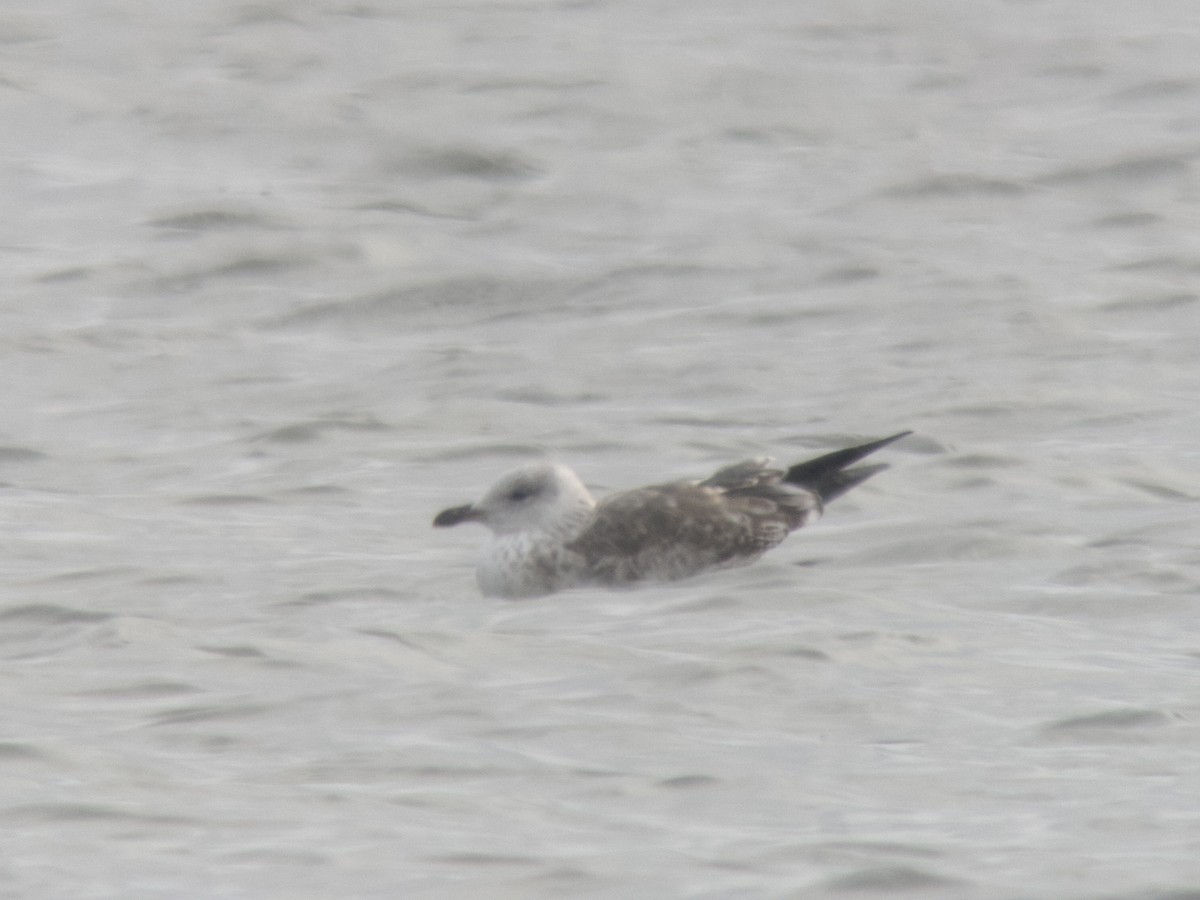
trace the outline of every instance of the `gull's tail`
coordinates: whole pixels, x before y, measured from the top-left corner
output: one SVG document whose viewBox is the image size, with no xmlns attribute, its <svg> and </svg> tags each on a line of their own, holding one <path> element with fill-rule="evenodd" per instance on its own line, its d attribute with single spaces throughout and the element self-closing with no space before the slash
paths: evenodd
<svg viewBox="0 0 1200 900">
<path fill-rule="evenodd" d="M 823 504 L 827 504 L 877 473 L 887 468 L 887 464 L 880 464 L 848 468 L 854 463 L 883 447 L 912 433 L 906 431 L 885 438 L 861 445 L 840 450 L 797 464 L 788 469 L 783 481 L 801 486 L 814 492 L 819 496 Z"/>
</svg>

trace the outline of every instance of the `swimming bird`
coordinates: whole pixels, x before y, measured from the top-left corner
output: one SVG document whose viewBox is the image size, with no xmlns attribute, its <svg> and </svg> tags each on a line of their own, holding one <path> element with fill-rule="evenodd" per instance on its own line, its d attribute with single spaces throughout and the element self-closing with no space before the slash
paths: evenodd
<svg viewBox="0 0 1200 900">
<path fill-rule="evenodd" d="M 575 473 L 562 464 L 543 462 L 521 467 L 501 477 L 478 502 L 445 509 L 432 521 L 436 528 L 477 521 L 492 531 L 480 551 L 476 574 L 483 595 L 510 598 L 536 597 L 579 586 L 627 587 L 683 579 L 707 570 L 750 564 L 794 531 L 818 519 L 827 504 L 885 468 L 886 464 L 850 466 L 873 452 L 912 433 L 907 432 L 836 451 L 781 469 L 772 467 L 769 457 L 750 459 L 721 468 L 705 480 L 659 484 L 616 493 L 597 502 Z"/>
</svg>

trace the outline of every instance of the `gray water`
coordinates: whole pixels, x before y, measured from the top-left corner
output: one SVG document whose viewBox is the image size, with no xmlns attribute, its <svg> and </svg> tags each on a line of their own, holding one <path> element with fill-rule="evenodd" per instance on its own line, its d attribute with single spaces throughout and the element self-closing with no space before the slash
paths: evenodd
<svg viewBox="0 0 1200 900">
<path fill-rule="evenodd" d="M 1200 32 L 1194 0 L 993 2 L 222 2 L 114 2 L 14 4 L 0 14 L 1 345 L 0 896 L 19 898 L 1171 898 L 1200 897 L 1200 340 Z M 471 499 L 515 462 L 553 452 L 599 491 L 707 472 L 760 453 L 786 461 L 907 428 L 918 434 L 880 454 L 893 465 L 754 567 L 633 593 L 582 591 L 517 604 L 478 597 L 471 568 L 479 532 L 431 530 L 435 511 Z"/>
</svg>

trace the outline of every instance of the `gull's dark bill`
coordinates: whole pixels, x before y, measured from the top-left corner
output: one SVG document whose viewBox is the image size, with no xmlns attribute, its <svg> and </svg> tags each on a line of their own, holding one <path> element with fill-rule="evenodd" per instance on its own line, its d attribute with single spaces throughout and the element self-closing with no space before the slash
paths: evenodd
<svg viewBox="0 0 1200 900">
<path fill-rule="evenodd" d="M 433 522 L 434 527 L 449 527 L 469 521 L 478 521 L 479 517 L 472 504 L 467 504 L 447 509 L 437 515 Z"/>
</svg>

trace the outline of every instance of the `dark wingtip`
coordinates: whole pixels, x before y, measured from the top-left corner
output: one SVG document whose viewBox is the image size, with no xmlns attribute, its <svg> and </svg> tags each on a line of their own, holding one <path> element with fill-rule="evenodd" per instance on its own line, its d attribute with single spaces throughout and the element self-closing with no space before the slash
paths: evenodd
<svg viewBox="0 0 1200 900">
<path fill-rule="evenodd" d="M 478 521 L 478 513 L 472 505 L 468 504 L 447 509 L 438 514 L 433 521 L 433 527 L 451 527 L 467 521 Z"/>
<path fill-rule="evenodd" d="M 851 469 L 847 467 L 874 452 L 913 433 L 912 431 L 904 431 L 885 438 L 830 453 L 792 466 L 785 475 L 785 481 L 805 487 L 816 492 L 824 504 L 829 502 L 888 467 L 885 463 Z"/>
</svg>

